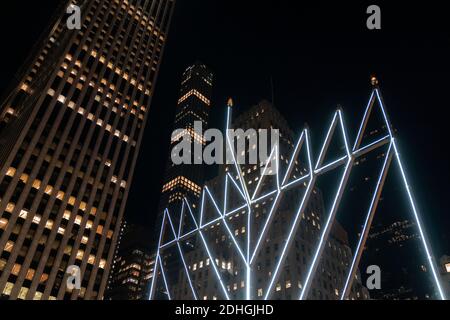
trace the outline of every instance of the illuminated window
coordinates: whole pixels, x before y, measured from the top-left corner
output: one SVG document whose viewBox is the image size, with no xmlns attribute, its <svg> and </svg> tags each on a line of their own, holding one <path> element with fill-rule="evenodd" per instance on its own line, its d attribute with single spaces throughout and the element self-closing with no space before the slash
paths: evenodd
<svg viewBox="0 0 450 320">
<path fill-rule="evenodd" d="M 7 172 L 6 175 L 11 176 L 9 177 L 13 177 L 15 175 L 16 171 L 16 169 L 11 167 L 10 167 Z"/>
<path fill-rule="evenodd" d="M 35 300 L 41 300 L 42 296 L 42 292 L 37 291 L 35 294 L 34 298 L 32 299 Z"/>
<path fill-rule="evenodd" d="M 31 281 L 33 279 L 35 272 L 35 270 L 34 269 L 30 269 L 27 271 L 26 278 L 26 279 Z"/>
<path fill-rule="evenodd" d="M 51 194 L 51 193 L 53 189 L 53 187 L 51 186 L 47 186 L 45 189 L 45 193 L 47 194 Z"/>
<path fill-rule="evenodd" d="M 60 200 L 62 200 L 64 196 L 65 193 L 62 191 L 58 191 L 57 194 L 56 198 Z"/>
<path fill-rule="evenodd" d="M 33 181 L 32 187 L 36 189 L 40 189 L 41 183 L 41 181 L 36 179 L 36 180 Z"/>
<path fill-rule="evenodd" d="M 449 273 L 450 273 L 450 263 L 447 263 L 445 266 L 446 272 Z"/>
<path fill-rule="evenodd" d="M 13 247 L 14 247 L 14 242 L 10 241 L 8 241 L 5 246 L 4 249 L 4 251 L 9 252 L 11 252 Z"/>
<path fill-rule="evenodd" d="M 69 204 L 73 206 L 75 204 L 76 198 L 72 196 L 70 196 L 68 202 Z"/>
<path fill-rule="evenodd" d="M 5 210 L 10 213 L 12 213 L 12 212 L 14 209 L 15 208 L 15 204 L 11 203 L 8 203 L 6 208 Z"/>
<path fill-rule="evenodd" d="M 48 274 L 44 273 L 44 275 L 43 273 L 40 279 L 40 283 L 45 283 L 48 279 Z"/>
<path fill-rule="evenodd" d="M 281 291 L 281 285 L 278 283 L 276 286 L 276 291 Z"/>
<path fill-rule="evenodd" d="M 287 280 L 285 286 L 286 288 L 290 288 L 291 286 L 291 281 L 289 280 Z"/>
<path fill-rule="evenodd" d="M 260 287 L 257 291 L 257 293 L 258 297 L 262 297 L 263 295 L 263 289 L 261 288 Z"/>
<path fill-rule="evenodd" d="M 19 264 L 14 264 L 13 268 L 12 269 L 11 273 L 17 276 L 19 274 L 21 267 L 21 265 Z"/>
<path fill-rule="evenodd" d="M 74 224 L 80 225 L 82 220 L 82 217 L 78 215 L 77 215 L 74 222 L 76 223 Z"/>
<path fill-rule="evenodd" d="M 95 260 L 95 256 L 91 254 L 90 256 L 89 254 L 88 263 L 90 264 L 94 264 Z"/>
<path fill-rule="evenodd" d="M 84 251 L 82 250 L 78 250 L 76 258 L 80 260 L 82 260 L 84 253 Z"/>
<path fill-rule="evenodd" d="M 20 290 L 18 298 L 24 300 L 26 299 L 26 296 L 29 290 L 28 288 L 24 287 L 23 286 Z"/>
<path fill-rule="evenodd" d="M 72 246 L 68 245 L 67 247 L 66 245 L 64 252 L 66 255 L 70 255 L 72 251 Z"/>
<path fill-rule="evenodd" d="M 0 221 L 0 229 L 4 229 L 2 230 L 6 229 L 7 223 L 8 225 L 8 220 L 4 218 L 1 218 Z"/>
<path fill-rule="evenodd" d="M 21 210 L 19 214 L 19 217 L 25 219 L 27 218 L 28 212 L 25 210 Z"/>
<path fill-rule="evenodd" d="M 10 282 L 7 282 L 7 283 L 3 291 L 3 294 L 7 295 L 11 295 L 10 294 L 13 288 L 14 284 Z"/>
</svg>

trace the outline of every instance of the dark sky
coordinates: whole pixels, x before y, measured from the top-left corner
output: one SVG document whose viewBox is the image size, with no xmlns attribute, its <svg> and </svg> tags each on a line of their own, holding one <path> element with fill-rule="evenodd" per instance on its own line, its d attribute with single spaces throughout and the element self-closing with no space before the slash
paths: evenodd
<svg viewBox="0 0 450 320">
<path fill-rule="evenodd" d="M 447 156 L 448 134 L 450 31 L 443 4 L 416 5 L 409 1 L 385 1 L 374 1 L 382 8 L 382 31 L 369 31 L 366 27 L 366 7 L 373 3 L 333 1 L 294 1 L 178 0 L 176 9 L 141 151 L 127 207 L 126 215 L 129 220 L 152 227 L 158 203 L 178 93 L 180 77 L 186 66 L 199 59 L 208 65 L 215 73 L 212 126 L 222 128 L 225 103 L 227 96 L 233 96 L 238 109 L 245 109 L 262 98 L 271 99 L 270 77 L 273 77 L 275 103 L 295 131 L 300 132 L 305 122 L 311 127 L 313 144 L 319 145 L 336 104 L 341 104 L 350 127 L 349 133 L 354 139 L 356 122 L 360 120 L 370 92 L 369 77 L 372 72 L 378 75 L 390 117 L 399 135 L 399 144 L 414 193 L 432 239 L 439 253 L 450 252 L 450 213 L 448 207 L 450 168 Z M 0 31 L 2 50 L 0 88 L 2 92 L 46 23 L 56 1 L 32 1 L 25 6 L 15 1 L 7 7 L 0 3 Z"/>
</svg>

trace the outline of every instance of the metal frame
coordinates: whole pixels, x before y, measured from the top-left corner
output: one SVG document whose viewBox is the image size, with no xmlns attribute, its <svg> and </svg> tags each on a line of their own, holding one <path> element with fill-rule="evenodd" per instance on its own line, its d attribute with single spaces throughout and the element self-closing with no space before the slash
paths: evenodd
<svg viewBox="0 0 450 320">
<path fill-rule="evenodd" d="M 274 285 L 278 280 L 281 270 L 291 246 L 318 176 L 340 167 L 344 166 L 344 171 L 340 179 L 331 209 L 326 217 L 326 222 L 321 232 L 319 243 L 314 253 L 313 258 L 302 287 L 299 299 L 303 300 L 307 298 L 313 280 L 345 189 L 347 182 L 356 159 L 370 152 L 388 144 L 388 150 L 386 154 L 365 220 L 340 299 L 348 299 L 357 270 L 390 166 L 393 160 L 397 160 L 416 224 L 418 226 L 422 242 L 439 296 L 442 300 L 446 299 L 440 281 L 428 241 L 412 195 L 400 157 L 398 149 L 384 105 L 382 97 L 378 87 L 374 87 L 364 114 L 353 148 L 349 148 L 349 142 L 345 127 L 342 110 L 338 109 L 335 113 L 314 167 L 311 155 L 309 132 L 307 128 L 303 130 L 289 162 L 287 170 L 281 182 L 279 176 L 279 146 L 275 145 L 272 150 L 261 177 L 254 192 L 250 195 L 240 167 L 237 163 L 233 147 L 227 134 L 227 145 L 232 151 L 233 163 L 237 176 L 238 184 L 228 171 L 225 178 L 224 208 L 220 209 L 207 186 L 203 189 L 199 224 L 195 217 L 186 198 L 183 203 L 178 234 L 175 231 L 169 211 L 165 211 L 158 245 L 157 256 L 150 292 L 150 299 L 154 298 L 156 281 L 158 276 L 158 268 L 160 268 L 169 298 L 170 294 L 161 257 L 161 251 L 175 244 L 178 246 L 184 267 L 194 298 L 198 299 L 185 262 L 179 242 L 195 235 L 199 234 L 226 299 L 230 299 L 228 293 L 203 235 L 205 229 L 219 222 L 223 223 L 235 247 L 243 261 L 246 269 L 246 300 L 252 299 L 251 288 L 251 271 L 254 265 L 254 260 L 261 249 L 261 242 L 266 236 L 268 228 L 272 222 L 274 214 L 280 203 L 283 192 L 307 182 L 306 189 L 301 199 L 293 222 L 290 228 L 280 257 L 273 272 L 264 296 L 265 300 L 270 299 Z M 254 250 L 250 249 L 251 233 L 251 206 L 275 194 L 272 206 L 256 243 Z M 378 101 L 386 127 L 389 133 L 382 138 L 365 146 L 361 146 L 362 139 L 371 114 L 376 101 Z M 241 248 L 235 239 L 226 221 L 229 216 L 247 208 L 247 223 L 246 230 L 247 234 L 246 249 Z M 327 152 L 336 130 L 339 130 L 345 145 L 345 156 L 329 163 L 323 164 Z M 261 182 L 264 178 L 268 165 L 274 159 L 276 164 L 276 189 L 257 197 Z M 308 159 L 308 173 L 295 180 L 288 183 L 293 167 L 293 163 L 301 151 L 305 149 Z M 245 201 L 244 206 L 227 211 L 227 199 L 230 181 Z M 207 222 L 203 222 L 203 210 L 206 196 L 212 201 L 219 217 Z M 181 225 L 186 207 L 197 228 L 181 235 Z M 163 234 L 167 220 L 171 226 L 174 240 L 162 244 Z M 231 126 L 231 108 L 229 104 L 227 112 L 227 129 Z"/>
</svg>

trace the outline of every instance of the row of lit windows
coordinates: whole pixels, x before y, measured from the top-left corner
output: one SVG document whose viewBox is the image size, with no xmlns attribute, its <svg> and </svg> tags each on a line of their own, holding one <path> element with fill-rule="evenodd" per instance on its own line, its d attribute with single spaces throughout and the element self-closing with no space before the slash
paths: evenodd
<svg viewBox="0 0 450 320">
<path fill-rule="evenodd" d="M 180 192 L 176 192 L 176 193 L 170 195 L 169 199 L 169 203 L 177 202 L 178 201 L 182 201 L 184 199 L 184 195 Z"/>
<path fill-rule="evenodd" d="M 42 188 L 42 181 L 36 178 L 32 183 L 32 188 L 38 190 Z M 47 195 L 51 195 L 55 188 L 51 185 L 46 185 L 44 191 Z M 14 167 L 10 167 L 5 174 L 10 177 L 14 177 L 16 170 Z M 29 180 L 29 175 L 23 172 L 19 179 L 26 184 Z M 56 199 L 63 200 L 65 193 L 61 190 L 56 193 Z M 80 210 L 85 211 L 87 207 L 87 203 L 81 200 L 79 207 Z M 68 204 L 74 206 L 76 201 L 76 197 L 70 196 L 68 200 Z M 95 215 L 97 211 L 97 207 L 92 207 L 89 214 Z M 111 182 L 115 183 L 119 182 L 116 176 L 111 177 Z M 124 188 L 126 187 L 126 181 L 122 180 L 120 186 Z"/>
<path fill-rule="evenodd" d="M 138 83 L 138 80 L 131 76 L 126 72 L 122 70 L 118 67 L 115 67 L 111 61 L 106 64 L 106 57 L 102 55 L 99 56 L 98 52 L 96 50 L 92 50 L 89 54 L 94 58 L 98 58 L 99 61 L 104 64 L 112 71 L 122 78 L 130 83 L 134 86 L 140 91 L 144 93 L 149 96 L 151 92 L 149 88 L 144 89 L 145 85 Z M 77 60 L 73 63 L 79 68 L 81 68 L 82 62 L 79 60 Z M 72 61 L 73 57 L 69 52 L 65 57 L 68 61 Z M 61 66 L 66 71 L 68 67 L 68 62 L 63 62 Z M 101 84 L 107 85 L 107 80 L 102 78 Z M 77 75 L 77 70 L 73 69 L 71 71 L 72 75 Z M 84 44 L 83 50 L 87 51 L 88 47 Z M 146 60 L 145 65 L 149 66 L 150 64 Z"/>
<path fill-rule="evenodd" d="M 195 96 L 202 101 L 207 105 L 210 106 L 211 103 L 209 99 L 207 98 L 197 90 L 195 89 L 193 89 L 191 90 L 180 98 L 178 102 L 178 104 L 180 104 L 191 96 L 193 95 Z"/>
<path fill-rule="evenodd" d="M 130 10 L 128 10 L 128 14 L 129 14 L 135 19 L 140 21 L 140 17 L 142 14 L 141 10 L 135 7 L 126 0 L 124 0 L 124 4 L 121 6 L 123 10 L 126 10 L 126 5 L 130 7 Z M 150 19 L 149 23 L 150 25 L 146 28 L 151 32 L 153 31 L 153 33 L 156 37 L 158 35 L 158 31 L 156 29 L 154 32 L 152 28 L 154 25 L 153 21 Z M 143 15 L 142 18 L 141 23 L 144 27 L 148 18 L 146 15 Z M 158 38 L 162 41 L 164 41 L 164 36 L 162 35 Z M 133 15 L 133 11 L 136 11 L 136 14 Z M 115 2 L 119 4 L 118 0 Z"/>
<path fill-rule="evenodd" d="M 100 94 L 103 94 L 105 90 L 103 90 L 108 88 L 112 91 L 106 93 L 106 98 L 112 99 L 112 92 L 116 91 L 116 86 L 110 82 L 108 86 L 108 81 L 106 78 L 102 78 L 100 83 L 105 87 L 99 86 L 97 90 Z M 145 113 L 147 108 L 144 105 L 139 108 L 139 103 L 135 100 L 130 108 L 127 103 L 123 104 L 124 109 L 129 110 L 127 109 L 131 108 L 131 113 L 134 114 L 139 113 L 139 109 Z M 80 90 L 82 90 L 83 86 L 82 82 L 86 82 L 86 76 L 81 74 L 80 79 L 80 83 L 78 83 L 76 87 Z M 70 75 L 67 79 L 67 83 L 73 84 L 74 79 Z M 64 78 L 64 71 L 60 70 L 57 75 L 61 78 Z M 68 68 L 68 64 L 65 61 L 62 65 L 62 68 L 66 70 Z M 69 53 L 66 55 L 66 59 L 71 62 L 72 57 Z M 117 97 L 114 102 L 119 105 L 121 104 L 119 96 Z M 76 69 L 72 69 L 71 74 L 75 76 L 78 73 Z M 95 87 L 94 81 L 90 81 L 88 86 Z M 146 88 L 145 94 L 150 95 L 150 90 Z M 76 65 L 81 64 L 80 60 L 76 60 Z M 103 103 L 107 106 L 109 105 L 108 100 Z M 128 95 L 126 98 L 127 102 L 131 99 Z M 143 116 L 141 113 L 138 117 L 142 120 Z M 117 109 L 112 111 L 117 113 Z M 119 95 L 122 93 L 118 93 Z"/>
<path fill-rule="evenodd" d="M 9 222 L 10 221 L 4 218 L 0 218 L 0 229 L 5 230 Z M 19 214 L 19 218 L 26 219 L 30 213 L 28 210 L 22 209 Z M 36 213 L 33 217 L 32 223 L 37 224 L 41 223 L 42 216 Z M 8 203 L 6 207 L 5 212 L 12 213 L 16 205 L 12 203 Z M 52 230 L 54 224 L 53 220 L 49 219 L 46 221 L 45 228 L 51 230 Z M 71 215 L 71 211 L 65 210 L 63 216 L 64 220 L 69 220 Z M 74 224 L 80 225 L 82 221 L 82 217 L 78 215 L 75 217 Z M 88 220 L 86 224 L 85 229 L 91 229 L 93 226 L 93 220 Z M 97 228 L 96 233 L 100 235 L 103 233 L 103 226 L 98 224 Z M 59 226 L 58 233 L 63 235 L 65 232 L 65 228 Z M 108 230 L 107 234 L 107 238 L 111 239 L 113 234 L 113 230 Z M 82 239 L 82 243 L 87 243 L 88 239 L 85 235 Z"/>
<path fill-rule="evenodd" d="M 195 183 L 188 179 L 183 176 L 179 176 L 174 179 L 170 181 L 163 186 L 162 192 L 166 192 L 166 191 L 174 189 L 177 186 L 181 185 L 191 190 L 197 194 L 200 194 L 202 188 Z"/>
<path fill-rule="evenodd" d="M 87 113 L 87 112 L 84 108 L 80 107 L 79 107 L 77 112 L 81 115 L 92 121 L 101 127 L 103 126 L 104 122 L 102 119 L 97 119 L 95 122 L 95 115 L 91 113 Z M 107 131 L 114 134 L 117 138 L 121 139 L 125 142 L 129 142 L 129 136 L 121 133 L 119 130 L 114 130 L 116 131 L 112 132 L 112 127 L 110 124 L 106 124 L 105 129 Z M 66 97 L 62 95 L 59 95 L 57 99 L 60 103 L 64 104 L 66 101 Z M 70 101 L 67 105 L 70 109 L 76 110 L 76 106 L 74 102 Z M 52 89 L 48 89 L 48 94 L 53 97 L 55 93 L 56 92 Z M 132 141 L 132 145 L 136 147 L 136 141 Z M 100 99 L 100 96 L 97 95 L 95 100 Z"/>
<path fill-rule="evenodd" d="M 174 143 L 179 141 L 182 137 L 187 136 L 191 136 L 192 139 L 198 143 L 205 145 L 206 143 L 204 136 L 195 131 L 193 128 L 186 128 L 181 130 L 177 133 L 178 134 L 172 136 L 171 142 Z"/>
<path fill-rule="evenodd" d="M 3 291 L 3 294 L 9 296 L 12 290 L 13 290 L 14 284 L 8 281 Z M 20 290 L 18 298 L 24 300 L 26 299 L 26 296 L 29 290 L 29 288 L 23 287 Z M 33 300 L 41 300 L 43 293 L 41 292 L 36 292 L 35 296 L 34 296 Z M 56 300 L 56 297 L 50 295 L 49 300 Z"/>
<path fill-rule="evenodd" d="M 191 265 L 188 266 L 189 271 L 190 270 L 192 269 L 194 271 L 201 269 L 205 266 L 209 266 L 210 264 L 210 259 L 208 258 L 204 261 L 202 260 L 197 263 L 193 263 L 191 267 Z M 232 263 L 225 260 L 220 261 L 217 257 L 215 260 L 216 265 L 220 267 L 224 270 L 232 270 Z"/>
</svg>

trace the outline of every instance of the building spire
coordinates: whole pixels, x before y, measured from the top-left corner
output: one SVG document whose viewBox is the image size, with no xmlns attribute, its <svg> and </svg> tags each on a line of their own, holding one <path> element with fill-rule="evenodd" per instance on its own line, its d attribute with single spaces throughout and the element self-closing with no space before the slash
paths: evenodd
<svg viewBox="0 0 450 320">
<path fill-rule="evenodd" d="M 233 104 L 233 100 L 230 96 L 227 101 L 227 106 L 229 107 L 233 107 L 234 103 Z"/>
<path fill-rule="evenodd" d="M 370 79 L 371 83 L 371 85 L 375 88 L 379 86 L 379 82 L 378 79 L 375 74 L 372 74 Z"/>
</svg>

